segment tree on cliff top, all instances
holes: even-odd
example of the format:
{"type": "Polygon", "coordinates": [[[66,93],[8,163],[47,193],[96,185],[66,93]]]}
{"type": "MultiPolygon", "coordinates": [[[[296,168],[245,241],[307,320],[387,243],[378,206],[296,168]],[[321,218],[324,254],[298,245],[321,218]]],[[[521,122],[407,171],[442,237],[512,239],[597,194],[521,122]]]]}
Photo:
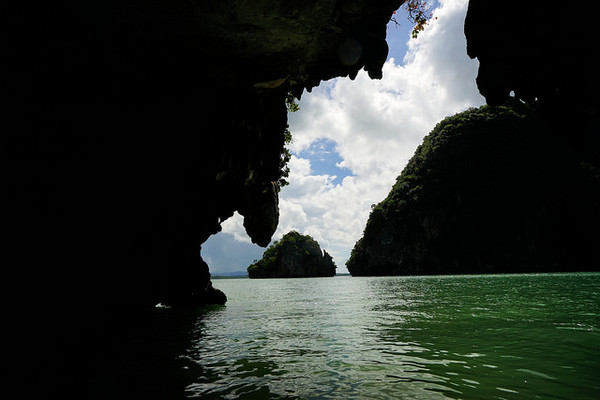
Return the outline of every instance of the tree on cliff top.
{"type": "MultiPolygon", "coordinates": [[[[418,36],[418,34],[424,30],[426,25],[432,17],[431,7],[426,0],[407,0],[402,4],[402,8],[404,8],[408,14],[407,17],[410,22],[414,24],[411,36],[415,40],[418,36]]],[[[391,21],[398,25],[400,23],[392,16],[391,21]]]]}

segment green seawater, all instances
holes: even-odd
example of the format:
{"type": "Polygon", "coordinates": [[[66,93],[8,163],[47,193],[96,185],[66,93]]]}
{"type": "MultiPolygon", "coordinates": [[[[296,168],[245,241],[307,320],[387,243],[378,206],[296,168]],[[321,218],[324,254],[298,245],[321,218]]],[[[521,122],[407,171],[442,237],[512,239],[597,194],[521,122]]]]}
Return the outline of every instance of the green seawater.
{"type": "Polygon", "coordinates": [[[206,310],[194,323],[189,346],[181,357],[195,370],[185,392],[188,398],[261,399],[274,398],[325,399],[597,399],[600,395],[600,273],[575,273],[571,274],[541,274],[413,277],[348,277],[256,280],[242,279],[213,281],[229,298],[227,305],[206,310]]]}

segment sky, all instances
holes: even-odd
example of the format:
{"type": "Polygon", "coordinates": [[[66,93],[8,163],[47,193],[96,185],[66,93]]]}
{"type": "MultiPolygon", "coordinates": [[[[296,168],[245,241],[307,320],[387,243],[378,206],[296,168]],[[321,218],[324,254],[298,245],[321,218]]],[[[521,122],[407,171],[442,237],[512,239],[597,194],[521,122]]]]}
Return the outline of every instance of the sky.
{"type": "MultiPolygon", "coordinates": [[[[475,87],[478,62],[467,57],[463,28],[468,0],[438,0],[432,5],[433,18],[416,40],[410,38],[411,25],[401,8],[395,16],[399,26],[392,22],[388,25],[387,36],[390,51],[384,67],[382,80],[372,80],[361,70],[356,79],[338,78],[323,82],[310,93],[304,92],[299,103],[300,111],[287,115],[292,136],[289,184],[280,191],[280,221],[272,240],[278,240],[292,229],[312,236],[333,258],[337,266],[337,273],[348,273],[345,264],[355,243],[361,236],[373,204],[377,204],[386,197],[396,179],[423,139],[442,118],[486,103],[475,87]]],[[[245,270],[253,261],[261,258],[265,248],[252,244],[243,227],[243,218],[237,214],[222,223],[222,231],[203,244],[201,254],[214,274],[245,270]]]]}

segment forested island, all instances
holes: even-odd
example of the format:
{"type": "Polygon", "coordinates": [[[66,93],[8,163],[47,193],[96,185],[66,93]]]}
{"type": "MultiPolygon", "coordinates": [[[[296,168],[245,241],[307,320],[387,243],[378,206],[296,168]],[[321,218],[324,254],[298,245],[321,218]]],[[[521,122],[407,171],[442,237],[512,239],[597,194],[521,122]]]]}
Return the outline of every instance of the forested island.
{"type": "Polygon", "coordinates": [[[326,251],[322,251],[318,243],[309,235],[302,235],[295,231],[291,231],[283,236],[281,240],[275,242],[265,251],[261,260],[256,261],[247,268],[249,278],[289,278],[312,277],[330,277],[335,275],[336,267],[332,258],[326,251]]]}
{"type": "Polygon", "coordinates": [[[507,106],[471,109],[441,121],[424,140],[397,180],[386,199],[373,207],[362,238],[357,242],[346,265],[352,275],[398,275],[596,270],[600,264],[600,200],[599,149],[591,145],[595,138],[589,134],[593,130],[574,121],[566,126],[534,105],[529,106],[516,100],[507,106]]]}

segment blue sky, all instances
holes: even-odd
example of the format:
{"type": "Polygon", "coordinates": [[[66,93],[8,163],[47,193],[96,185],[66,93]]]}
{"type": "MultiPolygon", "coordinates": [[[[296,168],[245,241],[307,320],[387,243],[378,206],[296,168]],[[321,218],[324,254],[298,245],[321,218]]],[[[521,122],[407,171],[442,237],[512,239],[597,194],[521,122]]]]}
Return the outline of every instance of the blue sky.
{"type": "MultiPolygon", "coordinates": [[[[395,14],[400,26],[391,23],[388,27],[389,58],[384,67],[383,80],[371,80],[362,70],[353,82],[346,77],[323,82],[310,93],[304,93],[299,103],[300,111],[288,115],[292,135],[289,185],[280,192],[280,224],[272,240],[277,240],[291,229],[311,235],[332,255],[340,272],[347,272],[344,265],[355,242],[361,237],[371,207],[385,198],[395,180],[426,134],[444,117],[485,103],[474,86],[478,63],[467,58],[463,27],[468,0],[439,0],[433,11],[435,17],[417,39],[410,39],[411,24],[401,10],[395,14]]],[[[213,274],[244,270],[255,259],[259,259],[265,249],[252,244],[244,231],[241,217],[237,214],[222,224],[223,231],[211,237],[202,247],[202,257],[207,261],[213,274]]]]}
{"type": "Polygon", "coordinates": [[[295,154],[297,157],[310,160],[310,173],[314,175],[327,175],[331,177],[331,181],[334,185],[338,185],[342,183],[344,178],[348,176],[353,176],[352,172],[349,168],[339,165],[343,160],[337,151],[336,146],[336,142],[330,139],[324,138],[319,138],[311,143],[309,147],[300,151],[295,154]]]}

